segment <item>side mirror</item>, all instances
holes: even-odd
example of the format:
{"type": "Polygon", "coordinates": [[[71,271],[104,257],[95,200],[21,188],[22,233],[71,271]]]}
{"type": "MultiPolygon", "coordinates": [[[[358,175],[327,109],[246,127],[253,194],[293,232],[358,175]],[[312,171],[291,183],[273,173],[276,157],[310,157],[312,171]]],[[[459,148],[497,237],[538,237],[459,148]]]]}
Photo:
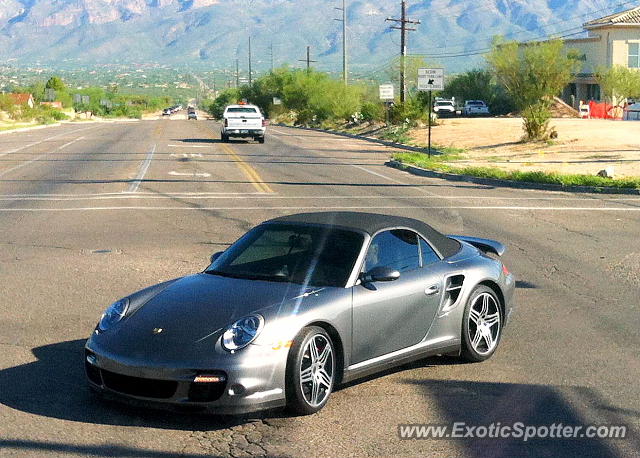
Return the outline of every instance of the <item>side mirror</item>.
{"type": "Polygon", "coordinates": [[[387,282],[394,281],[400,278],[400,271],[384,266],[380,266],[372,269],[361,276],[361,280],[365,283],[376,282],[387,282]]]}
{"type": "Polygon", "coordinates": [[[220,251],[222,252],[217,252],[211,255],[210,259],[211,263],[215,262],[224,252],[220,251]]]}

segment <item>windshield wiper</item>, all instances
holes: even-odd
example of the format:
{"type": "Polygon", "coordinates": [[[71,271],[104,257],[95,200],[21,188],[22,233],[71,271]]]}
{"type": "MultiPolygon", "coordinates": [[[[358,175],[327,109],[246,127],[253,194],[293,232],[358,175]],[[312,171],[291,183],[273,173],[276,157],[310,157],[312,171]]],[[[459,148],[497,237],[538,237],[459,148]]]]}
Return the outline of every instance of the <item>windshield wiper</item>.
{"type": "Polygon", "coordinates": [[[270,281],[277,282],[289,282],[290,280],[287,276],[270,275],[266,275],[243,273],[232,273],[223,271],[213,270],[208,270],[203,272],[212,275],[216,275],[224,277],[243,279],[254,280],[270,281]]]}

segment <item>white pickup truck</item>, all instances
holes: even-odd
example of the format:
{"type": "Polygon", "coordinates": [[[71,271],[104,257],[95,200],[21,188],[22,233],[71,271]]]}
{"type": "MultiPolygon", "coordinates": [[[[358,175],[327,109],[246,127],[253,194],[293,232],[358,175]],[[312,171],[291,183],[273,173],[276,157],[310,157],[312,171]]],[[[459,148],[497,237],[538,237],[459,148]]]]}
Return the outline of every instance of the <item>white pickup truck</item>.
{"type": "Polygon", "coordinates": [[[265,119],[259,108],[255,105],[243,104],[237,105],[230,105],[225,108],[221,130],[221,138],[222,142],[228,142],[230,137],[247,137],[255,139],[260,143],[264,143],[265,139],[266,123],[265,119]]]}

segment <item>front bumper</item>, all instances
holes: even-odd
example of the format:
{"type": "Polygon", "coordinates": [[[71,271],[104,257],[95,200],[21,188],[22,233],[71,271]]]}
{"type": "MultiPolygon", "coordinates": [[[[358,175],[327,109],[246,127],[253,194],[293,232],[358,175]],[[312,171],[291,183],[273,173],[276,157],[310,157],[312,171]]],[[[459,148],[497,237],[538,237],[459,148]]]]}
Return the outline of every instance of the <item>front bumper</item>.
{"type": "Polygon", "coordinates": [[[96,348],[89,340],[85,349],[85,366],[87,378],[91,388],[109,398],[126,401],[136,404],[178,410],[191,410],[222,414],[237,414],[285,406],[285,386],[286,352],[280,353],[278,358],[273,358],[273,349],[251,345],[244,350],[248,353],[242,354],[234,364],[222,362],[212,367],[194,369],[175,364],[149,366],[141,362],[129,361],[96,348]],[[195,381],[197,376],[210,376],[212,381],[195,381]],[[269,358],[259,354],[269,352],[269,358]]]}

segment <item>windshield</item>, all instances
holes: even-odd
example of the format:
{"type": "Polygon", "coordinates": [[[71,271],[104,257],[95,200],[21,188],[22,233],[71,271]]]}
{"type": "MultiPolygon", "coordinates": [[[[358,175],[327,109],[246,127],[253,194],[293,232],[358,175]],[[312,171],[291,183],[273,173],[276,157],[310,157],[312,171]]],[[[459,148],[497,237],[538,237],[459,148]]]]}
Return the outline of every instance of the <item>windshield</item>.
{"type": "Polygon", "coordinates": [[[268,224],[260,226],[249,232],[233,245],[205,271],[210,274],[239,278],[286,282],[316,286],[344,287],[353,268],[363,243],[364,236],[356,232],[320,226],[268,224]]]}
{"type": "Polygon", "coordinates": [[[228,112],[231,113],[255,113],[257,112],[256,109],[252,108],[243,107],[241,108],[230,108],[226,111],[228,112]]]}

